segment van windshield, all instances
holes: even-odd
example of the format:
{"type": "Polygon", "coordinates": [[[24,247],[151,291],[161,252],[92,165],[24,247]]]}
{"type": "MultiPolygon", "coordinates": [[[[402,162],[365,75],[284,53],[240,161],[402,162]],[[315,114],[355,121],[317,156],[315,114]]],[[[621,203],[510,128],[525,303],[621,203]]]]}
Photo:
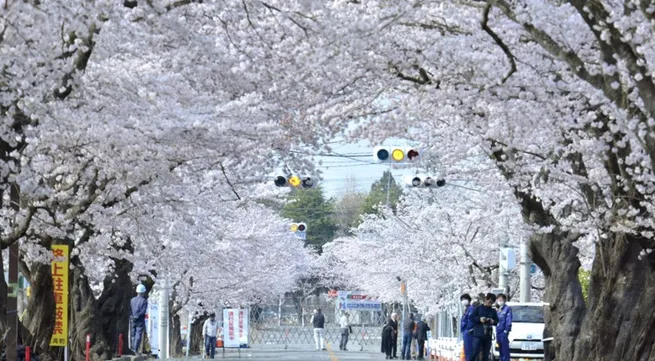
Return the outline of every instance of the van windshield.
{"type": "Polygon", "coordinates": [[[544,316],[543,307],[539,306],[511,306],[512,312],[512,323],[544,323],[544,316]]]}

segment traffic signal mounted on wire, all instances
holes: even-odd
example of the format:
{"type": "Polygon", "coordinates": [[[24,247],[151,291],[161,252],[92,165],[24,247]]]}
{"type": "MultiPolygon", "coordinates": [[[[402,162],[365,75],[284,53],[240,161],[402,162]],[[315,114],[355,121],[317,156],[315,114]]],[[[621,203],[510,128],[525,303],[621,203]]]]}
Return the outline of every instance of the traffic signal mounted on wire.
{"type": "Polygon", "coordinates": [[[308,176],[298,177],[300,176],[292,175],[290,176],[277,176],[274,181],[274,184],[278,187],[289,187],[307,189],[312,188],[316,186],[316,180],[308,176]]]}
{"type": "Polygon", "coordinates": [[[442,187],[446,185],[446,179],[429,176],[417,175],[412,176],[406,176],[404,180],[405,187],[416,188],[425,188],[442,187]]]}
{"type": "Polygon", "coordinates": [[[373,156],[375,161],[379,163],[395,163],[399,164],[408,163],[413,163],[417,161],[420,157],[420,152],[417,148],[409,147],[395,147],[379,146],[374,148],[373,156]]]}
{"type": "Polygon", "coordinates": [[[291,232],[298,238],[303,240],[306,239],[306,231],[307,227],[305,223],[292,223],[290,227],[291,232]]]}

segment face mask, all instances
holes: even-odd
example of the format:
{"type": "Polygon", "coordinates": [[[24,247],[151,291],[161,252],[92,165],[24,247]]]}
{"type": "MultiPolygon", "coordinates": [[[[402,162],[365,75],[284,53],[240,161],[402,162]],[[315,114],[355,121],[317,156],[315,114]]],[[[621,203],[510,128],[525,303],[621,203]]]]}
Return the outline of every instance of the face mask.
{"type": "Polygon", "coordinates": [[[465,299],[463,300],[461,300],[462,305],[464,306],[468,306],[469,305],[469,301],[465,299]]]}
{"type": "Polygon", "coordinates": [[[498,303],[499,307],[503,308],[502,307],[504,306],[505,302],[503,301],[499,301],[498,303]]]}

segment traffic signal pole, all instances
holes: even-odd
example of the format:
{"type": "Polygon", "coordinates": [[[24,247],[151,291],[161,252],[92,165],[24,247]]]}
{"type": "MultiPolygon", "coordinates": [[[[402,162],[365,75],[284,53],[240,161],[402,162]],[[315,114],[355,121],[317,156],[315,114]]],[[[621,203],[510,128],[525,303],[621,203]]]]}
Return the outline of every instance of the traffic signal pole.
{"type": "Polygon", "coordinates": [[[524,303],[526,302],[530,302],[531,298],[531,280],[530,275],[531,261],[528,254],[528,247],[525,241],[520,244],[520,302],[524,303]]]}

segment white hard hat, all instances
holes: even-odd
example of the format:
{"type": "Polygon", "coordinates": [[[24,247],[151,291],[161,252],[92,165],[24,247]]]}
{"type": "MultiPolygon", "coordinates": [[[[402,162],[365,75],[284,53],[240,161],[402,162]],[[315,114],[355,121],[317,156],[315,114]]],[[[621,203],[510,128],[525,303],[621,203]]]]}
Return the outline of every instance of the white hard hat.
{"type": "Polygon", "coordinates": [[[146,292],[146,288],[143,284],[139,284],[138,286],[137,284],[136,291],[138,293],[144,293],[146,292]]]}

